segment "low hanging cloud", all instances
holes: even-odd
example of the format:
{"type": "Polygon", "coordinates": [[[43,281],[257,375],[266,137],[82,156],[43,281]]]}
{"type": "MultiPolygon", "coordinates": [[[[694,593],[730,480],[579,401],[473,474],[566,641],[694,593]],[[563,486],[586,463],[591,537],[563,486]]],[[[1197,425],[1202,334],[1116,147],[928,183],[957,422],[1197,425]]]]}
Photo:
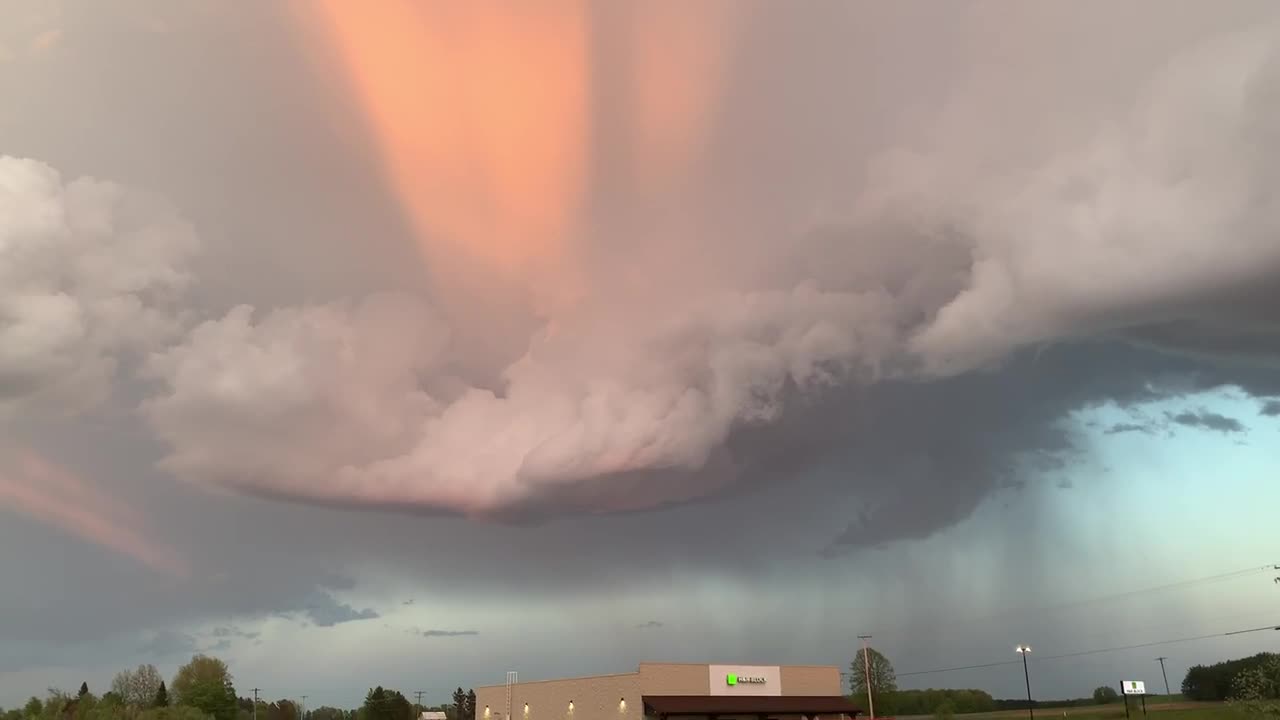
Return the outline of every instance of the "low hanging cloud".
{"type": "Polygon", "coordinates": [[[1172,413],[1166,413],[1168,420],[1182,426],[1219,432],[1226,434],[1247,432],[1247,428],[1239,420],[1206,410],[1192,411],[1187,410],[1176,414],[1172,413]]]}
{"type": "Polygon", "coordinates": [[[339,624],[363,620],[376,619],[380,617],[379,613],[369,607],[358,611],[349,604],[341,602],[330,593],[322,589],[316,589],[306,598],[300,613],[313,624],[319,627],[332,627],[339,624]]]}
{"type": "Polygon", "coordinates": [[[214,628],[210,633],[212,637],[222,639],[240,638],[252,640],[260,637],[261,633],[258,631],[247,631],[235,626],[220,626],[214,628]]]}
{"type": "Polygon", "coordinates": [[[201,650],[197,639],[189,634],[169,629],[164,629],[154,633],[138,650],[140,654],[150,657],[163,658],[190,655],[201,650]]]}
{"type": "Polygon", "coordinates": [[[1280,400],[1267,400],[1262,406],[1260,410],[1260,414],[1270,417],[1280,417],[1280,400]]]}
{"type": "Polygon", "coordinates": [[[429,638],[444,637],[453,637],[476,636],[480,634],[477,630],[454,630],[428,629],[418,632],[423,637],[429,638]]]}
{"type": "MultiPolygon", "coordinates": [[[[477,383],[452,342],[461,328],[419,298],[391,293],[325,304],[262,310],[242,306],[198,326],[180,344],[152,356],[147,372],[160,390],[143,408],[152,428],[171,448],[163,467],[189,480],[277,498],[499,517],[532,509],[555,512],[636,510],[712,495],[753,472],[733,441],[746,433],[759,438],[837,397],[859,398],[876,385],[927,382],[989,371],[1025,349],[1101,338],[1202,358],[1273,364],[1280,344],[1278,177],[1269,156],[1280,121],[1280,62],[1275,27],[1223,38],[1172,60],[1120,122],[1099,128],[1085,144],[1045,156],[1037,167],[991,175],[938,148],[927,152],[905,147],[881,154],[844,219],[799,237],[724,248],[745,261],[717,268],[675,248],[659,265],[703,272],[706,285],[627,284],[625,267],[601,266],[590,302],[558,310],[496,378],[477,383]]],[[[964,451],[975,478],[1013,460],[964,451]]],[[[899,473],[905,477],[945,472],[956,460],[939,459],[899,473]]],[[[1172,421],[1234,432],[1235,425],[1202,414],[1172,421]]],[[[848,436],[808,448],[820,457],[850,444],[848,436]]],[[[968,508],[981,493],[961,493],[968,508]]]]}
{"type": "Polygon", "coordinates": [[[1119,434],[1137,432],[1147,434],[1153,434],[1158,429],[1158,425],[1154,423],[1119,422],[1121,423],[1116,423],[1104,430],[1104,434],[1119,434]]]}

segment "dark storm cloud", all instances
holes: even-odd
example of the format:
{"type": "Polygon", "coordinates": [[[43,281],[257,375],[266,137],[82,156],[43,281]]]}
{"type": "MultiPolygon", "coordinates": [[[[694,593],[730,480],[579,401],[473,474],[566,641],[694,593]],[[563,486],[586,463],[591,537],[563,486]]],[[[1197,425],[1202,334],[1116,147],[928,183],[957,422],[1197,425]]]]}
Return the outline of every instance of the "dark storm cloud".
{"type": "Polygon", "coordinates": [[[1280,400],[1273,399],[1265,401],[1260,409],[1260,415],[1272,417],[1280,417],[1280,400]]]}
{"type": "Polygon", "coordinates": [[[1221,414],[1201,409],[1197,411],[1189,410],[1177,413],[1166,413],[1166,417],[1172,422],[1187,427],[1210,430],[1224,433],[1242,433],[1248,430],[1239,420],[1225,416],[1221,414]]]}
{"type": "MultiPolygon", "coordinates": [[[[204,494],[198,487],[177,485],[148,467],[165,450],[144,433],[113,422],[83,430],[23,429],[32,443],[77,459],[82,475],[95,478],[155,519],[160,536],[188,551],[196,575],[180,585],[25,521],[0,521],[0,566],[23,581],[0,586],[0,659],[10,654],[10,669],[50,659],[45,649],[126,629],[293,614],[325,627],[378,614],[324,591],[363,591],[351,575],[331,575],[336,567],[393,567],[411,578],[432,577],[444,598],[471,597],[510,587],[543,599],[610,593],[665,580],[682,568],[751,580],[778,559],[799,564],[835,535],[838,549],[884,546],[897,539],[926,537],[963,519],[995,491],[1039,480],[1023,466],[1048,470],[1073,458],[1078,444],[1060,421],[1063,413],[1111,401],[1125,405],[1237,383],[1253,394],[1277,394],[1275,334],[1245,331],[1275,326],[1276,303],[1259,293],[1238,306],[1247,329],[1224,331],[1222,322],[1184,321],[1132,327],[1120,334],[1146,350],[1121,342],[1047,346],[1043,352],[1023,351],[991,370],[927,383],[897,381],[824,393],[788,392],[791,412],[775,427],[735,426],[717,467],[748,467],[739,485],[691,505],[607,518],[571,516],[534,528],[493,527],[455,518],[351,512],[204,494]],[[725,536],[747,526],[769,528],[770,542],[755,555],[737,553],[725,536]],[[816,527],[823,540],[797,535],[792,526],[816,527]]],[[[271,23],[247,10],[233,14],[235,32],[192,37],[185,63],[155,63],[135,45],[104,37],[100,56],[102,92],[50,97],[77,75],[64,67],[56,83],[32,71],[14,107],[70,107],[72,112],[32,113],[26,128],[15,113],[0,119],[14,145],[66,168],[140,179],[176,198],[210,242],[201,278],[200,317],[217,317],[234,302],[253,301],[263,308],[383,288],[419,271],[410,241],[401,243],[393,212],[379,213],[382,191],[351,138],[334,138],[304,120],[289,126],[283,103],[300,100],[310,116],[342,118],[342,103],[318,104],[298,77],[276,73],[281,38],[270,36],[271,23]],[[89,116],[113,143],[86,143],[80,124],[89,116]],[[240,36],[255,52],[228,53],[217,38],[240,36]],[[246,105],[281,109],[251,117],[225,110],[246,105]],[[190,172],[190,168],[226,167],[227,157],[244,164],[235,172],[190,172]],[[102,95],[135,100],[102,105],[102,95]]],[[[859,143],[880,144],[886,132],[943,107],[950,66],[971,36],[940,30],[902,56],[901,80],[841,78],[871,117],[834,113],[823,122],[859,129],[859,143]]],[[[793,16],[760,40],[814,45],[811,67],[885,67],[884,62],[850,63],[835,47],[869,48],[868,59],[886,55],[889,40],[955,25],[907,15],[877,29],[865,44],[849,43],[842,23],[823,24],[826,43],[811,43],[815,24],[793,16]]],[[[921,242],[883,266],[926,267],[937,276],[869,272],[868,284],[894,284],[903,296],[937,287],[958,292],[973,280],[973,255],[949,244],[921,242]]],[[[1158,11],[1164,22],[1187,27],[1141,34],[1160,59],[1209,26],[1249,23],[1217,8],[1200,16],[1158,11]]],[[[833,94],[817,71],[800,84],[767,52],[752,60],[773,89],[825,110],[833,94]]],[[[1020,102],[1042,96],[987,94],[1011,112],[995,145],[973,144],[1000,159],[1008,145],[1043,143],[1036,116],[1017,111],[1020,102]]],[[[1135,50],[1130,26],[1098,13],[1091,31],[1089,56],[1128,58],[1135,50]]],[[[805,121],[802,159],[774,168],[781,176],[826,157],[839,158],[832,176],[863,167],[861,155],[833,153],[805,121]]],[[[888,253],[902,238],[895,233],[864,235],[836,229],[826,238],[836,250],[860,241],[862,253],[888,253]]],[[[832,263],[821,248],[803,258],[803,273],[837,284],[858,271],[857,263],[832,263]]],[[[1096,77],[1048,82],[1040,65],[1030,86],[1086,95],[1096,77]]],[[[640,489],[651,480],[678,487],[688,477],[672,472],[610,479],[640,489]]],[[[581,508],[599,504],[589,487],[548,498],[581,508]]],[[[1050,120],[1076,122],[1098,108],[1073,102],[1050,120]]],[[[1126,8],[1145,29],[1162,4],[1126,8]]],[[[779,115],[744,113],[772,133],[779,115]]],[[[174,631],[159,646],[184,647],[185,634],[174,631]]],[[[1044,34],[1009,33],[1042,41],[1057,32],[1048,22],[1044,34]]],[[[774,194],[789,185],[770,173],[766,184],[774,194]]],[[[1115,66],[1115,76],[1136,73],[1137,62],[1115,66]]],[[[92,655],[65,651],[60,662],[83,661],[92,655]]],[[[925,12],[965,15],[958,4],[925,12]]],[[[997,73],[992,87],[1019,80],[997,73]]],[[[1107,91],[1130,97],[1120,82],[1107,91]]],[[[770,98],[788,116],[802,115],[770,98]]]]}

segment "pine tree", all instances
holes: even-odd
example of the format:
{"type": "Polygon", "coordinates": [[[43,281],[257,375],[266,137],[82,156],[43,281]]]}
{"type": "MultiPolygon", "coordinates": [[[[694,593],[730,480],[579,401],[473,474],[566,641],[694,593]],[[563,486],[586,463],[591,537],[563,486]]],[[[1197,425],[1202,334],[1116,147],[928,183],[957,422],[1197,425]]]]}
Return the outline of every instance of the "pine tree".
{"type": "Polygon", "coordinates": [[[169,703],[167,689],[165,683],[161,681],[156,693],[153,703],[153,707],[161,708],[168,707],[169,703]]]}
{"type": "Polygon", "coordinates": [[[79,698],[84,698],[89,693],[89,689],[86,682],[82,682],[82,684],[79,690],[78,695],[79,698]]]}
{"type": "Polygon", "coordinates": [[[458,720],[466,720],[466,694],[460,686],[453,692],[454,710],[454,717],[458,720]]]}

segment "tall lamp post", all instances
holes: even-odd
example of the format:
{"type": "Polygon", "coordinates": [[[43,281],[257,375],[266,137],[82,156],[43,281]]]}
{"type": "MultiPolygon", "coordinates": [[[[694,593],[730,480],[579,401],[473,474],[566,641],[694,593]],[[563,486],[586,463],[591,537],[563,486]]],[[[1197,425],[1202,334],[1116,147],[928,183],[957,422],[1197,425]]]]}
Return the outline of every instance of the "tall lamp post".
{"type": "Polygon", "coordinates": [[[1029,679],[1029,672],[1027,664],[1027,656],[1031,651],[1030,645],[1018,645],[1015,650],[1022,656],[1024,671],[1024,677],[1026,684],[1029,717],[1034,720],[1034,713],[1033,704],[1029,679]]]}
{"type": "Polygon", "coordinates": [[[864,636],[858,636],[863,645],[865,679],[867,690],[869,715],[871,720],[875,719],[874,710],[874,706],[872,696],[872,686],[869,659],[869,654],[867,641],[872,638],[869,634],[864,636]]]}

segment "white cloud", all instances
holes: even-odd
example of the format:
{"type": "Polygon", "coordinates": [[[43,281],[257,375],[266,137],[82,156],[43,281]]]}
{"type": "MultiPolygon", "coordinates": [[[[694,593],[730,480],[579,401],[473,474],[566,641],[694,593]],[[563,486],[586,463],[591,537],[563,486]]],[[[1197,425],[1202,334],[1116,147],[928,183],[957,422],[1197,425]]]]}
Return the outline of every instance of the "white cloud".
{"type": "Polygon", "coordinates": [[[734,469],[716,454],[736,427],[773,421],[797,393],[881,376],[964,372],[998,360],[1023,345],[1066,340],[1181,318],[1215,321],[1201,313],[1225,289],[1273,281],[1280,269],[1278,200],[1264,152],[1280,114],[1272,80],[1279,69],[1272,32],[1230,38],[1172,63],[1126,121],[1025,175],[970,176],[945,155],[887,154],[843,233],[788,245],[774,271],[750,280],[704,268],[717,290],[676,291],[651,282],[638,297],[603,286],[590,305],[557,315],[504,372],[497,389],[469,384],[450,371],[449,332],[428,308],[404,297],[375,297],[360,303],[282,309],[259,314],[243,307],[200,327],[181,345],[157,357],[151,369],[166,387],[147,407],[154,428],[174,448],[165,465],[183,476],[273,495],[326,501],[437,508],[476,514],[499,512],[587,488],[588,509],[651,506],[705,494],[734,479],[734,469]],[[600,479],[653,472],[678,479],[660,485],[652,475],[616,487],[600,479]]]}
{"type": "Polygon", "coordinates": [[[40,406],[75,412],[105,398],[121,358],[147,350],[181,331],[175,301],[190,280],[186,267],[198,244],[192,229],[165,204],[113,184],[85,177],[66,183],[56,170],[36,161],[0,155],[0,413],[40,406]]]}
{"type": "Polygon", "coordinates": [[[1276,27],[1224,38],[1175,60],[1140,100],[1130,118],[1100,133],[1092,144],[1059,155],[1033,173],[992,179],[950,178],[943,182],[919,172],[900,192],[943,201],[953,221],[964,226],[974,239],[974,264],[969,287],[939,310],[936,319],[912,338],[912,348],[938,372],[960,372],[999,358],[1018,346],[1071,339],[1178,319],[1246,328],[1274,335],[1280,327],[1274,312],[1259,325],[1254,308],[1222,306],[1245,290],[1272,287],[1280,267],[1280,204],[1270,154],[1277,148],[1274,128],[1280,123],[1280,98],[1274,90],[1280,77],[1276,27]]]}

